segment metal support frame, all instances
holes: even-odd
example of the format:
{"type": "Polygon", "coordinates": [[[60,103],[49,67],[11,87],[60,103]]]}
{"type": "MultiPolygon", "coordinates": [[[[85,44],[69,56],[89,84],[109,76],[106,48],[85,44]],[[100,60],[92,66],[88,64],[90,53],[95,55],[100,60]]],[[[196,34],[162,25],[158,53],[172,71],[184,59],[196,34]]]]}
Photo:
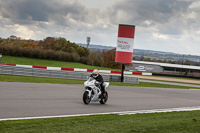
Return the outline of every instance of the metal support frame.
{"type": "Polygon", "coordinates": [[[122,64],[122,68],[121,77],[121,82],[125,81],[124,80],[124,74],[125,66],[126,65],[122,64]]]}

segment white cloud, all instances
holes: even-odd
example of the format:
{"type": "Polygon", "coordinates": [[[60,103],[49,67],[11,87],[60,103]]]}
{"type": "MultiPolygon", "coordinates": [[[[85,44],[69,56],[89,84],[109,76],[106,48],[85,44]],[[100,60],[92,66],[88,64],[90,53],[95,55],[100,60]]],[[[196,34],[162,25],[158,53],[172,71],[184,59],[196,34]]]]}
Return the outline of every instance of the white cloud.
{"type": "Polygon", "coordinates": [[[200,6],[200,1],[195,1],[188,7],[191,8],[199,8],[200,6]]]}
{"type": "Polygon", "coordinates": [[[155,33],[153,33],[153,37],[157,39],[167,39],[170,38],[166,35],[155,33]]]}
{"type": "Polygon", "coordinates": [[[121,1],[123,2],[125,0],[80,0],[79,2],[88,8],[104,10],[107,8],[113,7],[112,6],[116,3],[117,3],[121,1]]]}
{"type": "Polygon", "coordinates": [[[3,28],[5,32],[12,30],[13,30],[15,35],[17,35],[17,36],[22,38],[25,39],[36,39],[35,36],[35,34],[33,30],[31,30],[27,27],[22,25],[16,24],[12,25],[5,25],[5,28],[3,28]]]}

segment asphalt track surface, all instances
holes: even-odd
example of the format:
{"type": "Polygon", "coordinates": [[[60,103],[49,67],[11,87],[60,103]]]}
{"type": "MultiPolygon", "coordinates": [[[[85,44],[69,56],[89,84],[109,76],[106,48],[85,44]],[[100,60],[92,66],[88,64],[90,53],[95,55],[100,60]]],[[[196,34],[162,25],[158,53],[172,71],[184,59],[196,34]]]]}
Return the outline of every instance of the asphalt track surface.
{"type": "Polygon", "coordinates": [[[181,89],[159,88],[150,88],[132,87],[110,86],[108,89],[109,98],[107,104],[103,105],[97,102],[86,105],[82,102],[82,97],[84,90],[83,85],[48,84],[42,83],[28,83],[6,82],[0,82],[0,119],[9,118],[32,117],[48,116],[67,115],[81,114],[98,113],[110,112],[131,111],[143,110],[158,109],[172,108],[189,107],[200,106],[200,90],[196,89],[181,89]]]}

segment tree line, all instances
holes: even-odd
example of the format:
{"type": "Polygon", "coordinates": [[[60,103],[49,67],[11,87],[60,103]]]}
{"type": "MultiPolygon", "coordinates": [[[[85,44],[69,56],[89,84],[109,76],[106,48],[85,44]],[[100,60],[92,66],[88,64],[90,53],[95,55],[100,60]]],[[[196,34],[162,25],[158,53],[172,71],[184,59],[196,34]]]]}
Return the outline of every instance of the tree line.
{"type": "Polygon", "coordinates": [[[120,64],[115,63],[115,53],[116,49],[114,49],[107,51],[104,50],[100,51],[91,51],[88,49],[84,47],[80,46],[75,43],[65,39],[66,38],[58,37],[60,38],[54,37],[47,37],[44,39],[39,41],[29,40],[24,40],[16,36],[13,35],[6,39],[0,38],[0,52],[4,55],[33,58],[41,59],[56,60],[70,62],[78,62],[89,65],[95,66],[99,66],[113,68],[121,68],[120,64]]]}

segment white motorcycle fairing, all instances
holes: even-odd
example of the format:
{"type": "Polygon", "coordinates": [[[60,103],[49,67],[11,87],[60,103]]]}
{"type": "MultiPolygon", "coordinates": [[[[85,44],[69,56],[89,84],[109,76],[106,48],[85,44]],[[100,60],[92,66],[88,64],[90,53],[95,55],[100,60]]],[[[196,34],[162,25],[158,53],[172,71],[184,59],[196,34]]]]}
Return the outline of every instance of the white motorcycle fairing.
{"type": "Polygon", "coordinates": [[[101,104],[105,104],[108,98],[108,95],[106,89],[109,85],[109,83],[108,82],[104,82],[104,86],[106,94],[106,96],[102,97],[101,96],[101,92],[102,94],[100,87],[100,83],[93,78],[91,77],[86,81],[85,80],[84,85],[85,91],[83,95],[83,101],[85,104],[89,104],[91,100],[92,101],[97,102],[98,100],[101,104]]]}

